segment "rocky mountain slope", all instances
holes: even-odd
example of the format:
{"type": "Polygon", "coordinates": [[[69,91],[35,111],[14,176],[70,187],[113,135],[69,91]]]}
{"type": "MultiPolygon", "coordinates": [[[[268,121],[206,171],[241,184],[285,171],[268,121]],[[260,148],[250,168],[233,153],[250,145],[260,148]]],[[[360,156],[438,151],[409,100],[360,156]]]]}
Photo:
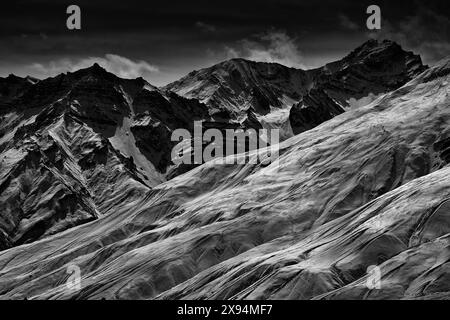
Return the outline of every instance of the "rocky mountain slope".
{"type": "Polygon", "coordinates": [[[194,121],[202,120],[206,128],[231,129],[241,128],[284,127],[283,139],[293,134],[288,119],[288,113],[295,133],[310,129],[343,112],[350,100],[395,89],[425,68],[419,57],[404,51],[393,42],[372,42],[364,44],[342,60],[316,70],[306,71],[289,68],[276,64],[260,63],[236,59],[196,72],[165,88],[158,89],[141,78],[132,80],[120,78],[95,65],[89,68],[43,80],[11,76],[0,79],[0,239],[0,250],[31,242],[88,222],[108,214],[137,199],[157,185],[191,169],[197,165],[174,165],[171,160],[171,151],[176,142],[170,141],[173,130],[183,127],[192,133],[194,121]],[[300,101],[290,110],[290,106],[296,101],[300,101]]]}
{"type": "MultiPolygon", "coordinates": [[[[118,155],[109,157],[103,166],[90,167],[93,161],[115,151],[110,140],[102,140],[91,128],[76,120],[88,113],[92,117],[91,110],[84,110],[71,99],[70,108],[65,109],[64,99],[45,112],[49,114],[60,108],[67,111],[50,126],[45,126],[47,117],[36,115],[36,120],[24,124],[25,128],[37,121],[47,137],[45,146],[32,135],[24,149],[2,148],[11,160],[6,161],[11,171],[18,170],[14,163],[24,162],[33,177],[44,180],[45,175],[61,176],[61,172],[67,172],[63,181],[73,181],[80,188],[73,194],[91,193],[91,202],[74,201],[76,205],[94,215],[95,206],[111,207],[115,198],[114,210],[98,219],[31,243],[0,252],[0,298],[57,299],[69,298],[86,299],[172,299],[176,298],[207,299],[309,299],[449,298],[450,237],[449,212],[450,190],[450,59],[425,71],[398,89],[381,96],[370,104],[353,108],[280,144],[280,157],[270,164],[223,165],[218,160],[209,162],[171,180],[149,189],[135,170],[127,169],[118,155]],[[92,138],[71,146],[60,139],[69,133],[54,135],[57,130],[64,131],[69,125],[77,129],[70,131],[73,136],[88,130],[92,138]],[[81,291],[66,286],[71,264],[81,269],[81,291]],[[379,288],[368,287],[368,267],[380,267],[381,282],[379,288]],[[120,199],[112,197],[125,184],[134,184],[126,189],[133,194],[120,199]],[[117,190],[107,190],[105,181],[114,181],[118,175],[127,176],[112,184],[117,190]],[[44,161],[46,156],[56,166],[63,168],[58,171],[44,161]],[[75,158],[73,148],[82,148],[75,158]],[[91,168],[89,174],[83,173],[83,168],[91,168]]],[[[21,185],[12,174],[2,178],[2,190],[12,190],[1,195],[14,194],[13,184],[21,185]]],[[[71,190],[67,185],[58,187],[46,184],[38,188],[49,193],[59,191],[62,197],[71,190]]],[[[112,96],[118,114],[126,113],[125,103],[112,96]]],[[[337,101],[336,92],[326,91],[328,97],[337,101]]],[[[34,190],[39,181],[32,181],[29,189],[34,190]]],[[[12,115],[7,115],[8,121],[14,121],[12,115]]],[[[256,151],[247,156],[256,157],[256,151]]]]}
{"type": "Polygon", "coordinates": [[[381,42],[369,40],[342,59],[314,70],[305,70],[290,68],[274,63],[262,63],[239,59],[234,59],[191,73],[179,80],[166,86],[165,89],[172,91],[189,98],[195,98],[206,104],[213,113],[219,113],[237,122],[241,122],[250,114],[254,114],[264,128],[280,128],[284,139],[316,126],[342,112],[349,107],[368,103],[378,95],[398,88],[426,69],[420,57],[404,50],[396,43],[386,40],[381,42]]]}
{"type": "Polygon", "coordinates": [[[125,204],[140,197],[151,188],[166,180],[165,173],[171,165],[170,152],[174,143],[170,141],[171,131],[180,127],[192,130],[194,120],[210,120],[207,107],[194,100],[185,99],[171,92],[165,93],[152,86],[142,79],[128,80],[119,78],[95,65],[89,68],[40,81],[33,81],[11,76],[0,81],[0,117],[1,121],[0,140],[0,249],[22,244],[53,234],[100,217],[118,209],[125,204]]]}

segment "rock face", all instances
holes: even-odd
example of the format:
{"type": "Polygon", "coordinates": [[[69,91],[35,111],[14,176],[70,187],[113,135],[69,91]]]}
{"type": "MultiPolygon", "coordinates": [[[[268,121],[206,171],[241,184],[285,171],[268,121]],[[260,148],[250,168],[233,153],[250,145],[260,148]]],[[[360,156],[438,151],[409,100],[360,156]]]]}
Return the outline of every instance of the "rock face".
{"type": "Polygon", "coordinates": [[[0,80],[0,114],[1,120],[0,143],[0,250],[36,240],[101,217],[140,197],[154,186],[166,180],[165,175],[171,163],[170,154],[173,144],[170,140],[172,130],[180,127],[192,130],[193,120],[210,120],[206,106],[197,101],[183,98],[173,93],[165,93],[152,86],[142,79],[128,80],[119,78],[96,65],[89,68],[40,81],[34,81],[11,76],[0,80]]]}
{"type": "Polygon", "coordinates": [[[185,97],[198,99],[210,107],[211,113],[216,113],[234,121],[241,122],[251,113],[255,115],[264,128],[281,128],[281,138],[285,139],[311,128],[343,112],[348,107],[370,103],[376,96],[398,88],[426,69],[418,55],[405,51],[396,43],[386,40],[382,42],[370,40],[359,47],[342,59],[314,70],[303,70],[287,67],[274,63],[261,63],[240,59],[233,59],[202,70],[192,72],[181,79],[166,86],[165,89],[173,91],[185,97]]]}
{"type": "Polygon", "coordinates": [[[370,40],[353,51],[341,60],[328,64],[321,68],[312,71],[313,84],[307,94],[296,104],[291,108],[289,119],[294,134],[298,134],[334,117],[348,108],[361,106],[374,100],[380,95],[398,88],[426,69],[422,64],[420,57],[404,50],[397,44],[388,40],[381,42],[370,40]],[[317,117],[311,116],[318,113],[317,117]]]}
{"type": "MultiPolygon", "coordinates": [[[[11,112],[3,116],[3,123],[17,123],[10,127],[25,128],[2,136],[2,160],[1,204],[10,203],[7,197],[15,197],[25,211],[2,216],[4,244],[24,237],[26,227],[33,223],[33,214],[27,215],[29,208],[41,209],[53,221],[63,221],[51,217],[62,212],[88,220],[95,216],[100,218],[46,238],[0,252],[0,298],[9,299],[102,299],[315,299],[448,298],[450,294],[449,270],[450,246],[449,204],[450,200],[449,160],[450,136],[450,61],[445,61],[425,71],[398,89],[381,96],[370,104],[353,108],[280,144],[280,157],[272,163],[226,165],[212,161],[152,188],[135,167],[137,160],[127,162],[120,151],[117,131],[111,130],[112,123],[122,122],[131,129],[138,124],[158,127],[149,120],[140,120],[131,110],[137,95],[148,95],[159,90],[140,88],[132,80],[115,94],[108,94],[109,104],[115,107],[105,115],[95,108],[85,108],[80,100],[102,96],[113,84],[97,84],[95,93],[84,98],[80,93],[88,82],[96,80],[92,76],[82,77],[73,90],[42,110],[24,109],[32,115],[25,118],[11,112]],[[81,290],[73,290],[65,284],[70,275],[66,270],[75,264],[81,271],[81,290]],[[67,200],[67,209],[62,211],[50,206],[61,202],[45,202],[53,193],[67,200]],[[373,268],[379,271],[380,278],[376,286],[370,286],[373,268]],[[24,190],[16,191],[25,184],[18,179],[33,179],[24,190]],[[86,125],[104,118],[104,124],[86,125]]],[[[351,66],[333,65],[327,67],[334,76],[326,77],[324,87],[314,89],[302,100],[312,108],[335,100],[340,106],[350,95],[330,89],[340,69],[364,70],[365,64],[351,66]]],[[[62,92],[66,76],[48,81],[55,84],[51,92],[62,92]]],[[[40,82],[32,87],[37,92],[46,91],[40,82]]],[[[203,115],[203,104],[195,105],[196,114],[203,115]]],[[[216,89],[209,99],[217,100],[216,89]]],[[[205,94],[202,102],[211,104],[205,94]]],[[[332,118],[321,112],[323,120],[332,118]]],[[[246,156],[256,157],[256,151],[246,156]]],[[[166,101],[173,101],[160,93],[166,101]]]]}
{"type": "Polygon", "coordinates": [[[301,102],[294,104],[290,110],[289,119],[294,135],[313,128],[322,123],[346,111],[343,107],[330,97],[325,90],[313,88],[302,98],[301,102]]]}

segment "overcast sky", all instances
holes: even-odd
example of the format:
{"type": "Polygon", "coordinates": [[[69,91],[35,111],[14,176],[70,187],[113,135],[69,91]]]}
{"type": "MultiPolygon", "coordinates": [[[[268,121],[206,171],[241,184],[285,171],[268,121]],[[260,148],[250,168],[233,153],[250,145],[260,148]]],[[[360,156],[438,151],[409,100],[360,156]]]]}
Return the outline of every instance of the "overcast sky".
{"type": "Polygon", "coordinates": [[[242,57],[259,61],[272,61],[299,68],[312,68],[340,58],[370,37],[395,39],[404,47],[421,55],[425,63],[432,64],[450,54],[450,7],[448,0],[420,1],[310,0],[306,1],[298,0],[238,0],[216,1],[212,0],[154,1],[127,0],[123,1],[87,0],[73,2],[42,0],[15,1],[0,6],[0,77],[12,73],[22,76],[28,75],[43,78],[90,65],[96,62],[124,78],[142,76],[155,85],[162,85],[175,80],[195,69],[202,68],[233,57],[242,57]],[[382,20],[382,29],[374,34],[366,29],[366,9],[371,3],[381,6],[382,20]],[[82,30],[73,31],[66,29],[66,7],[72,3],[81,7],[82,30]]]}

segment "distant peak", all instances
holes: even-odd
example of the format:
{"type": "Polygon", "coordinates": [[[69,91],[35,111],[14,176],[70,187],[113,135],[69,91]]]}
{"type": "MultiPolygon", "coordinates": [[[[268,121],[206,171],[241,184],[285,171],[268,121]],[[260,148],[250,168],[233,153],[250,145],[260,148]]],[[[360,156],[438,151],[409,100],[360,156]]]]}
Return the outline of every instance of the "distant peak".
{"type": "Polygon", "coordinates": [[[100,72],[104,73],[102,72],[109,73],[106,70],[97,63],[95,63],[90,67],[86,69],[93,71],[94,72],[100,72]]]}
{"type": "Polygon", "coordinates": [[[98,64],[99,63],[95,63],[91,66],[86,68],[80,69],[72,73],[76,76],[81,76],[83,77],[88,75],[93,76],[99,78],[111,80],[115,79],[116,77],[114,74],[109,72],[98,64]]]}
{"type": "Polygon", "coordinates": [[[146,80],[142,77],[141,76],[135,79],[133,80],[140,85],[142,85],[142,86],[147,84],[148,85],[152,85],[150,84],[149,84],[147,80],[146,80]]]}
{"type": "Polygon", "coordinates": [[[20,79],[24,79],[21,77],[17,76],[13,74],[9,74],[6,78],[6,79],[13,80],[20,79]]]}
{"type": "Polygon", "coordinates": [[[227,64],[227,65],[231,64],[236,65],[279,65],[284,67],[289,68],[289,67],[274,61],[257,61],[251,60],[244,58],[234,58],[230,59],[218,64],[219,65],[227,64]]]}
{"type": "Polygon", "coordinates": [[[417,60],[416,62],[421,65],[421,60],[419,55],[416,55],[412,52],[404,50],[400,45],[393,41],[389,40],[382,40],[370,39],[355,49],[349,54],[340,61],[345,62],[360,62],[368,60],[384,60],[388,61],[395,58],[403,57],[407,59],[417,60]]]}
{"type": "Polygon", "coordinates": [[[395,42],[387,39],[381,41],[374,39],[369,39],[369,40],[365,42],[360,46],[356,48],[356,49],[352,51],[358,53],[365,52],[369,52],[375,49],[385,50],[393,48],[401,48],[401,46],[395,42]]]}
{"type": "Polygon", "coordinates": [[[235,58],[233,58],[228,60],[228,62],[244,63],[254,63],[254,61],[239,57],[235,58]]]}
{"type": "Polygon", "coordinates": [[[366,42],[362,44],[362,46],[366,45],[371,46],[387,45],[396,44],[396,42],[391,40],[387,39],[380,40],[371,38],[372,39],[367,40],[366,42]]]}
{"type": "Polygon", "coordinates": [[[222,68],[223,67],[234,66],[250,64],[255,63],[254,61],[249,60],[242,58],[231,58],[233,59],[226,60],[219,63],[213,66],[213,68],[216,67],[222,68]]]}

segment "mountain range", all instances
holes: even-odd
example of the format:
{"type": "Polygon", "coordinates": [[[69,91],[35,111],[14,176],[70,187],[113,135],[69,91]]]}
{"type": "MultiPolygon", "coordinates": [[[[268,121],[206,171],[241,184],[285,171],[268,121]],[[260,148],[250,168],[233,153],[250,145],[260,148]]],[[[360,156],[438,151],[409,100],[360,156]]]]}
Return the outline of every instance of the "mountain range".
{"type": "MultiPolygon", "coordinates": [[[[449,182],[450,138],[450,59],[433,66],[424,66],[419,56],[404,50],[395,42],[370,40],[340,60],[312,70],[300,70],[277,64],[234,59],[192,73],[160,89],[141,79],[121,79],[98,65],[43,80],[10,76],[0,80],[0,298],[28,299],[181,299],[322,299],[449,298],[450,186],[449,182]],[[203,121],[206,127],[219,129],[278,128],[281,132],[279,159],[269,164],[255,162],[223,166],[215,159],[202,165],[176,166],[171,162],[172,132],[180,127],[192,132],[194,121],[203,121]],[[67,267],[73,263],[81,268],[82,288],[76,292],[67,288],[67,267]],[[367,287],[367,269],[376,265],[381,271],[381,288],[367,287]]],[[[257,157],[257,151],[249,151],[246,156],[257,157]]]]}

